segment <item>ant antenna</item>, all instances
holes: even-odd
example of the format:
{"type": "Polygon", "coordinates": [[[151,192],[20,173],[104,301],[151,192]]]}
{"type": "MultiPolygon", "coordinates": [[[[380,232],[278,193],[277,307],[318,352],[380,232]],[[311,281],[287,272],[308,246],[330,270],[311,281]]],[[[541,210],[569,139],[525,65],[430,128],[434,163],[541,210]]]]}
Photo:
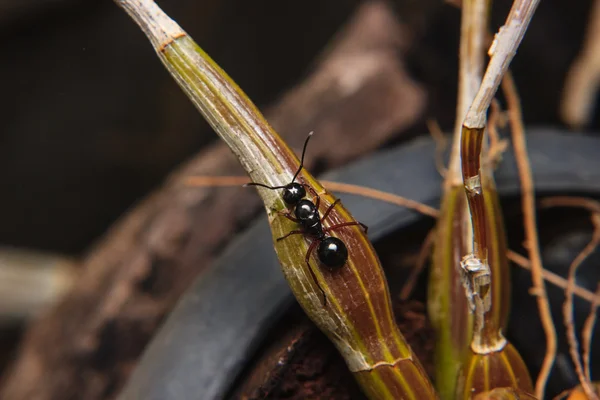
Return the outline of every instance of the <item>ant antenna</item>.
{"type": "MultiPolygon", "coordinates": [[[[304,143],[301,159],[301,162],[299,168],[296,172],[291,182],[292,183],[294,182],[298,175],[301,171],[303,167],[304,158],[308,142],[312,135],[313,135],[314,131],[311,131],[308,135],[308,136],[304,143]]],[[[272,190],[280,189],[284,189],[288,186],[287,185],[281,186],[270,186],[260,183],[252,182],[250,182],[243,185],[242,184],[243,187],[254,186],[258,186],[266,188],[272,190]]]]}
{"type": "Polygon", "coordinates": [[[314,133],[314,131],[311,131],[306,139],[304,143],[301,159],[301,162],[299,168],[295,174],[292,180],[292,184],[293,183],[298,175],[301,171],[303,167],[305,153],[306,151],[307,145],[310,139],[314,133]]]}
{"type": "Polygon", "coordinates": [[[283,189],[287,187],[285,186],[270,186],[260,183],[252,182],[250,182],[242,185],[243,187],[254,186],[258,186],[273,190],[278,189],[283,189]]]}

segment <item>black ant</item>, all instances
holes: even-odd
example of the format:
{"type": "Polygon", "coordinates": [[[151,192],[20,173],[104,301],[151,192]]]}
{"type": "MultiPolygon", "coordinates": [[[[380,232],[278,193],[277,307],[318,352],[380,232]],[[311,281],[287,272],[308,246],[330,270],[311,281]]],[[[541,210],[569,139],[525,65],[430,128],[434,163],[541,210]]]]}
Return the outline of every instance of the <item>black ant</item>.
{"type": "Polygon", "coordinates": [[[366,233],[369,228],[360,222],[349,222],[337,224],[326,228],[323,227],[323,223],[334,207],[340,202],[339,198],[328,207],[322,217],[319,216],[320,197],[310,185],[294,182],[302,169],[307,145],[314,132],[310,132],[304,144],[300,164],[291,182],[283,186],[270,186],[259,183],[248,183],[243,186],[260,186],[272,190],[283,189],[282,198],[288,207],[294,207],[294,218],[290,212],[280,212],[283,216],[301,225],[302,229],[292,231],[276,240],[280,241],[294,234],[303,234],[313,239],[308,249],[305,260],[313,279],[323,294],[324,298],[324,305],[326,305],[326,296],[317,279],[309,262],[311,254],[318,245],[317,255],[320,262],[331,269],[337,269],[343,266],[348,258],[348,249],[341,239],[326,235],[330,232],[344,227],[361,225],[366,233]],[[316,203],[304,198],[306,194],[305,186],[316,199],[316,203]]]}

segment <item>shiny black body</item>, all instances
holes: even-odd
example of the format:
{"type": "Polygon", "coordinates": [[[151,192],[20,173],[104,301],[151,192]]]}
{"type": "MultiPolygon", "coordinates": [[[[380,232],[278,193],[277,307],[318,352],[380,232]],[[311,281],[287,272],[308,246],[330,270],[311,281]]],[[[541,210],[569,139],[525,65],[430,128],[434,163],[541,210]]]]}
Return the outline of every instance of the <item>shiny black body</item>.
{"type": "Polygon", "coordinates": [[[319,215],[317,205],[306,199],[302,199],[295,205],[294,215],[301,225],[305,234],[311,237],[318,242],[317,255],[320,262],[326,266],[332,268],[338,268],[344,265],[348,257],[348,251],[343,241],[335,237],[327,236],[322,224],[323,221],[319,215]]]}
{"type": "Polygon", "coordinates": [[[285,203],[289,206],[295,205],[302,199],[306,196],[306,191],[303,185],[299,183],[295,182],[291,182],[290,184],[286,185],[283,192],[282,197],[285,203]]]}
{"type": "Polygon", "coordinates": [[[348,251],[346,245],[338,238],[329,236],[321,240],[317,249],[317,254],[320,261],[331,268],[338,268],[344,265],[348,258],[348,251]]]}
{"type": "Polygon", "coordinates": [[[308,235],[312,236],[316,239],[323,239],[324,237],[323,227],[321,221],[316,205],[312,202],[306,199],[302,199],[296,206],[294,212],[295,217],[296,217],[304,230],[308,235]]]}
{"type": "Polygon", "coordinates": [[[321,218],[319,214],[320,197],[310,186],[295,181],[302,168],[307,144],[313,132],[310,133],[304,144],[300,166],[290,183],[284,186],[269,186],[259,183],[250,183],[245,185],[261,186],[270,189],[283,189],[282,198],[288,207],[293,209],[293,217],[291,212],[279,212],[285,217],[299,224],[302,229],[292,231],[276,240],[281,241],[291,235],[302,234],[313,239],[307,252],[305,260],[315,282],[323,294],[324,298],[324,304],[326,304],[326,296],[317,279],[310,264],[310,256],[317,246],[317,256],[321,264],[333,269],[341,268],[348,260],[348,250],[343,241],[338,238],[326,235],[332,231],[343,227],[361,225],[366,232],[368,227],[358,222],[349,222],[337,224],[327,228],[323,228],[323,222],[331,211],[338,204],[339,199],[329,206],[321,218]],[[314,202],[305,198],[308,189],[311,193],[312,197],[316,199],[314,202]]]}

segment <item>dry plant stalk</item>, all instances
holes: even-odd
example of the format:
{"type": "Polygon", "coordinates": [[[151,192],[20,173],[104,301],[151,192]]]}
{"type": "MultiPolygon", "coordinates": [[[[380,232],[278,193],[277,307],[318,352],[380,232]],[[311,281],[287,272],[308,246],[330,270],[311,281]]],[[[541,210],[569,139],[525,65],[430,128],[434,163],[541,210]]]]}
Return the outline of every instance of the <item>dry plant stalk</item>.
{"type": "MultiPolygon", "coordinates": [[[[489,0],[471,0],[462,2],[461,38],[459,74],[459,91],[456,122],[450,163],[444,184],[444,191],[439,218],[436,227],[437,234],[429,283],[428,307],[429,315],[436,332],[436,386],[442,398],[447,399],[455,398],[457,377],[463,362],[468,355],[472,336],[473,318],[463,287],[460,262],[463,255],[473,253],[473,236],[475,219],[471,220],[466,195],[463,189],[464,155],[461,160],[461,136],[462,122],[480,87],[483,72],[485,43],[488,26],[489,0]]],[[[487,213],[480,212],[481,217],[490,219],[485,223],[490,229],[477,231],[486,236],[485,241],[491,243],[490,252],[492,274],[497,278],[491,282],[494,286],[491,313],[497,320],[497,326],[503,327],[507,320],[509,295],[508,284],[508,266],[506,256],[506,243],[499,203],[493,180],[490,172],[484,182],[489,194],[482,206],[488,209],[487,213]]]]}
{"type": "Polygon", "coordinates": [[[298,229],[298,224],[281,215],[287,211],[280,191],[259,187],[258,191],[266,208],[276,251],[285,277],[299,303],[310,318],[334,343],[367,396],[374,399],[433,399],[438,398],[424,370],[395,324],[389,290],[378,258],[366,235],[347,210],[304,169],[299,170],[298,159],[267,122],[259,111],[243,92],[193,40],[151,0],[116,0],[143,30],[151,41],[160,59],[194,104],[238,158],[253,181],[270,186],[285,186],[295,179],[307,188],[307,196],[315,205],[320,202],[323,227],[328,235],[340,238],[348,249],[348,260],[341,268],[334,270],[326,268],[319,263],[315,253],[309,250],[315,242],[300,234],[289,236],[290,232],[298,229]],[[326,230],[333,226],[339,227],[332,231],[326,230]]]}
{"type": "Polygon", "coordinates": [[[507,71],[510,63],[514,57],[536,8],[540,0],[515,0],[504,25],[503,25],[495,36],[493,43],[488,52],[490,56],[490,60],[481,84],[463,122],[463,129],[470,129],[483,132],[486,120],[486,113],[504,75],[507,71]]]}
{"type": "Polygon", "coordinates": [[[520,393],[529,394],[533,392],[533,385],[527,368],[519,353],[503,336],[496,319],[491,311],[492,301],[492,278],[489,267],[474,254],[465,257],[463,264],[464,281],[471,308],[474,314],[474,329],[469,353],[460,372],[457,386],[456,399],[469,399],[481,393],[485,393],[498,388],[512,389],[520,393]]]}
{"type": "Polygon", "coordinates": [[[508,306],[501,303],[498,291],[506,292],[509,284],[508,275],[507,252],[498,196],[492,175],[489,171],[489,162],[486,169],[481,165],[483,140],[483,131],[463,128],[461,138],[461,154],[463,181],[473,227],[473,252],[466,255],[461,262],[463,282],[471,310],[474,315],[473,334],[469,352],[460,372],[456,392],[456,398],[470,399],[474,396],[500,388],[528,394],[533,392],[533,385],[527,368],[519,353],[502,335],[502,331],[505,315],[501,312],[507,310],[508,306]]]}
{"type": "Polygon", "coordinates": [[[471,337],[472,319],[463,290],[459,273],[460,255],[469,252],[468,239],[465,235],[469,227],[466,221],[467,211],[463,193],[460,187],[444,192],[440,212],[440,216],[436,224],[432,260],[430,271],[427,300],[428,314],[436,334],[435,365],[436,387],[442,399],[454,399],[457,376],[471,337]]]}
{"type": "Polygon", "coordinates": [[[475,316],[472,341],[469,354],[460,373],[456,392],[458,398],[470,398],[474,395],[497,388],[514,388],[529,394],[533,389],[528,371],[522,359],[514,347],[507,342],[502,335],[502,308],[496,290],[506,290],[506,279],[504,287],[495,281],[500,280],[508,273],[507,265],[494,271],[491,267],[491,254],[498,254],[505,261],[506,251],[492,253],[492,247],[501,241],[501,235],[494,240],[490,240],[489,235],[501,226],[502,220],[494,217],[499,210],[492,174],[482,169],[481,158],[487,111],[502,79],[520,43],[535,9],[538,1],[523,1],[515,0],[505,23],[496,36],[489,51],[491,58],[481,84],[462,124],[461,137],[461,156],[462,176],[473,227],[473,251],[465,256],[461,264],[464,275],[465,289],[475,316]]]}

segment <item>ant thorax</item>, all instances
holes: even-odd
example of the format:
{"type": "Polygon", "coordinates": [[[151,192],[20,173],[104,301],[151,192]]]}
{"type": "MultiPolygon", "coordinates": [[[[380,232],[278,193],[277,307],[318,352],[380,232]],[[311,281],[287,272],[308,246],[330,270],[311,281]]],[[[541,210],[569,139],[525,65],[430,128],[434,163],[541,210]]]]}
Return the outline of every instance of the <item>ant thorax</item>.
{"type": "Polygon", "coordinates": [[[303,199],[298,202],[295,208],[294,213],[297,218],[302,221],[309,219],[319,212],[318,211],[315,204],[310,201],[311,200],[303,199]]]}

